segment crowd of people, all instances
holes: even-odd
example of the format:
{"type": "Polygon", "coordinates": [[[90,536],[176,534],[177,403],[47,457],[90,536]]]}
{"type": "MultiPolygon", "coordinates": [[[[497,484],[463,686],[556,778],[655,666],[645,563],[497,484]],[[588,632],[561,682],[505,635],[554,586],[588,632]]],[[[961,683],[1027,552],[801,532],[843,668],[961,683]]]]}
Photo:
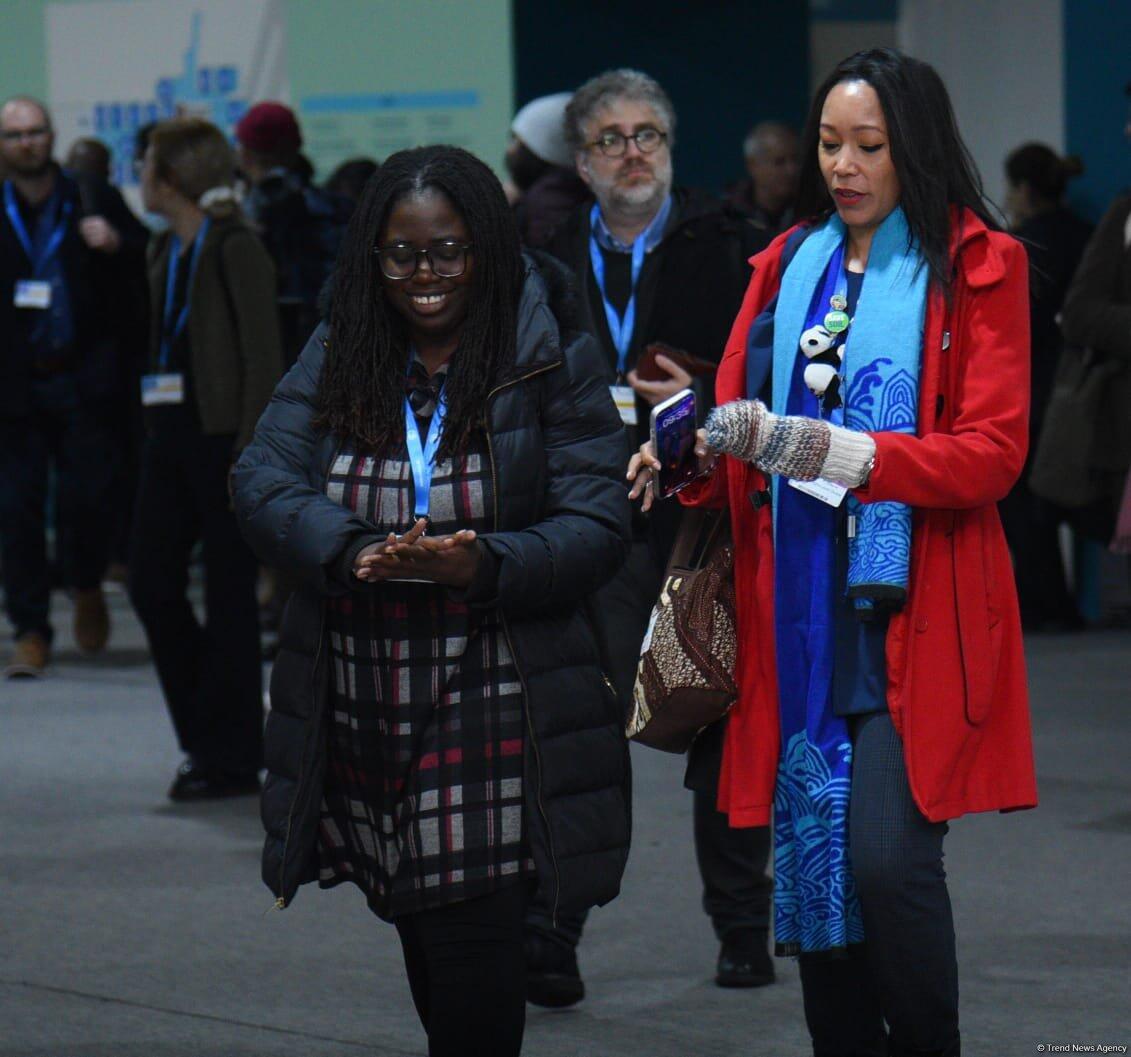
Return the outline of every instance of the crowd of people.
{"type": "Polygon", "coordinates": [[[727,716],[698,733],[685,761],[704,908],[718,941],[717,985],[758,988],[775,980],[773,954],[800,957],[805,1019],[818,1056],[959,1054],[958,965],[942,855],[948,820],[965,813],[1036,806],[1021,630],[1080,626],[1057,535],[1062,522],[1110,542],[1131,464],[1126,413],[1095,424],[1102,498],[1080,513],[1031,492],[1027,472],[1067,339],[1119,363],[1111,407],[1131,381],[1131,198],[1120,199],[1094,232],[1062,204],[1076,162],[1034,143],[1008,156],[1008,227],[985,198],[940,78],[929,65],[882,48],[847,57],[818,88],[803,130],[763,120],[741,144],[746,173],[720,197],[676,182],[677,112],[664,88],[644,72],[620,68],[524,106],[513,119],[505,185],[482,160],[457,147],[427,146],[348,163],[316,185],[294,111],[275,101],[251,106],[229,139],[212,123],[186,115],[143,129],[136,154],[145,224],[107,181],[108,154],[98,141],[80,140],[58,165],[47,107],[25,96],[0,107],[5,216],[0,221],[0,568],[14,642],[7,678],[42,676],[51,663],[50,591],[58,581],[73,594],[76,644],[96,653],[112,634],[101,579],[120,560],[184,758],[167,793],[175,802],[263,794],[264,880],[285,908],[303,883],[358,885],[373,913],[398,929],[411,994],[434,1057],[519,1054],[527,1003],[567,1007],[586,995],[578,955],[588,909],[616,898],[630,846],[631,773],[624,729],[648,622],[687,508],[726,509],[735,549],[738,698],[727,716]],[[651,409],[687,389],[697,396],[699,477],[675,499],[657,499],[651,409]],[[260,624],[280,624],[264,725],[260,624]],[[806,337],[816,333],[831,368],[814,384],[806,337]],[[203,622],[188,598],[194,560],[204,578],[203,622]]]}

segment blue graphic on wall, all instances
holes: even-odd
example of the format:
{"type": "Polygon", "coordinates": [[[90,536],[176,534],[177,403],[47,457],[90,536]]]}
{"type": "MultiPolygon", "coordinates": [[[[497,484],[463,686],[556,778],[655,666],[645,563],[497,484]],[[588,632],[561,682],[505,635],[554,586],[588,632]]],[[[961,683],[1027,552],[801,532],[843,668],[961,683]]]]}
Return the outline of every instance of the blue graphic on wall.
{"type": "Polygon", "coordinates": [[[205,117],[230,134],[232,128],[249,106],[248,101],[238,96],[240,85],[239,69],[232,65],[201,65],[199,59],[203,12],[192,13],[189,44],[184,53],[183,66],[179,75],[162,77],[155,83],[152,99],[124,101],[98,101],[93,104],[88,124],[90,133],[103,141],[110,148],[113,158],[111,180],[121,186],[136,186],[138,179],[132,163],[137,130],[145,124],[173,117],[182,111],[205,117]]]}

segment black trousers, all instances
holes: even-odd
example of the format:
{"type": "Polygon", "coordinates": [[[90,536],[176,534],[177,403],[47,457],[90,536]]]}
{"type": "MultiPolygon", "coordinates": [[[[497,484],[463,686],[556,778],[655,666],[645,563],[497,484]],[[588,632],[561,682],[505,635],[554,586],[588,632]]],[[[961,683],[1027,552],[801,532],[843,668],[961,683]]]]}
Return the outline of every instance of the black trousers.
{"type": "Polygon", "coordinates": [[[954,927],[942,860],[947,824],[928,822],[915,807],[908,784],[901,741],[887,712],[852,719],[854,754],[849,819],[849,847],[864,920],[865,944],[850,949],[847,959],[802,955],[800,965],[806,1019],[813,1042],[815,1057],[955,1057],[959,1054],[958,991],[954,927]]]}
{"type": "Polygon", "coordinates": [[[1059,540],[1059,525],[1064,518],[1062,511],[1030,491],[1027,484],[1031,455],[1021,479],[999,504],[999,511],[1009,547],[1012,554],[1022,620],[1024,627],[1038,629],[1046,622],[1075,624],[1080,621],[1079,612],[1068,586],[1059,540]]]}
{"type": "MultiPolygon", "coordinates": [[[[766,875],[770,846],[769,828],[733,829],[715,807],[722,748],[722,723],[716,726],[700,735],[690,754],[686,785],[694,790],[694,837],[697,861],[703,883],[703,906],[720,941],[741,930],[768,930],[772,882],[766,875]]],[[[636,542],[619,574],[597,594],[593,610],[602,622],[601,632],[609,647],[609,673],[627,714],[641,645],[664,573],[647,543],[636,542]]],[[[536,895],[527,914],[527,926],[547,939],[575,948],[580,940],[587,914],[558,914],[555,926],[549,906],[536,895]]]]}
{"type": "Polygon", "coordinates": [[[685,784],[693,790],[694,845],[703,889],[703,908],[710,919],[718,940],[724,943],[738,932],[769,932],[773,882],[767,871],[771,850],[771,827],[732,828],[726,815],[716,808],[725,726],[721,721],[702,731],[690,750],[685,784]]]}
{"type": "Polygon", "coordinates": [[[54,469],[60,565],[65,585],[82,590],[98,587],[105,569],[112,518],[112,494],[118,460],[116,442],[104,409],[83,404],[73,375],[63,374],[43,379],[34,385],[28,416],[0,421],[0,554],[7,614],[17,636],[37,631],[50,640],[49,604],[51,580],[46,543],[49,479],[54,469]]]}
{"type": "Polygon", "coordinates": [[[145,630],[181,749],[203,765],[235,774],[258,770],[262,763],[262,683],[256,593],[257,563],[239,533],[228,495],[227,476],[231,461],[233,436],[205,436],[188,427],[149,436],[144,444],[129,561],[129,594],[145,630]],[[189,558],[198,540],[202,546],[205,587],[205,622],[200,624],[187,597],[189,558]]]}
{"type": "Polygon", "coordinates": [[[428,1038],[428,1057],[517,1057],[521,1051],[526,1011],[526,971],[523,947],[523,917],[529,887],[524,884],[513,884],[489,895],[406,916],[396,921],[413,1001],[428,1038]]]}

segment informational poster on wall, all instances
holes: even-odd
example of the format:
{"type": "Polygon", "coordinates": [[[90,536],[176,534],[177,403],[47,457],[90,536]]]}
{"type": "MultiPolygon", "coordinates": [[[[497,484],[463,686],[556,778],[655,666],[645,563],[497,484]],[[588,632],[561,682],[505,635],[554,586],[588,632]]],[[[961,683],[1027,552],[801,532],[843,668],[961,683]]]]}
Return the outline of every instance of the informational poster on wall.
{"type": "Polygon", "coordinates": [[[261,98],[290,99],[283,0],[140,0],[114,0],[110,2],[51,3],[46,6],[47,67],[49,92],[61,153],[78,137],[96,137],[112,148],[114,181],[125,189],[137,185],[133,162],[136,132],[144,124],[185,113],[208,118],[229,133],[250,104],[261,98]]]}
{"type": "Polygon", "coordinates": [[[148,122],[187,112],[207,117],[229,133],[248,106],[263,99],[286,101],[298,112],[304,135],[304,150],[322,179],[340,162],[357,156],[381,160],[400,148],[440,142],[467,147],[499,171],[513,109],[510,0],[363,0],[89,0],[81,3],[48,1],[42,5],[45,30],[48,101],[54,112],[61,157],[76,138],[93,135],[113,149],[115,181],[128,191],[137,185],[132,163],[136,130],[148,122]]]}
{"type": "Polygon", "coordinates": [[[291,91],[302,119],[307,152],[322,174],[348,158],[362,156],[380,161],[398,149],[444,142],[467,148],[499,171],[513,113],[512,15],[509,0],[324,0],[315,3],[296,0],[288,5],[292,63],[291,91]]]}

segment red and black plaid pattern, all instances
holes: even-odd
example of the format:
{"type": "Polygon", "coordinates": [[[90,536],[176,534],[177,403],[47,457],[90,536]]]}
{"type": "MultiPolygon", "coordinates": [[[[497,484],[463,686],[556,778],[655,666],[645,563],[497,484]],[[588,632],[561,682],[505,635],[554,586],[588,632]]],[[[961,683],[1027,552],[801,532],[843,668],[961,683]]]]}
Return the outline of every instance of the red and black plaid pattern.
{"type": "MultiPolygon", "coordinates": [[[[533,872],[523,841],[523,698],[520,680],[496,611],[475,611],[450,599],[445,587],[389,583],[328,602],[332,673],[328,762],[319,838],[320,882],[325,888],[350,880],[363,890],[373,911],[386,919],[484,894],[533,872]]],[[[368,519],[380,533],[404,531],[413,521],[413,484],[407,453],[379,460],[343,449],[332,466],[327,495],[368,519]]],[[[484,438],[479,437],[465,457],[436,465],[430,492],[431,532],[443,535],[464,527],[487,532],[494,498],[484,438]]]]}

